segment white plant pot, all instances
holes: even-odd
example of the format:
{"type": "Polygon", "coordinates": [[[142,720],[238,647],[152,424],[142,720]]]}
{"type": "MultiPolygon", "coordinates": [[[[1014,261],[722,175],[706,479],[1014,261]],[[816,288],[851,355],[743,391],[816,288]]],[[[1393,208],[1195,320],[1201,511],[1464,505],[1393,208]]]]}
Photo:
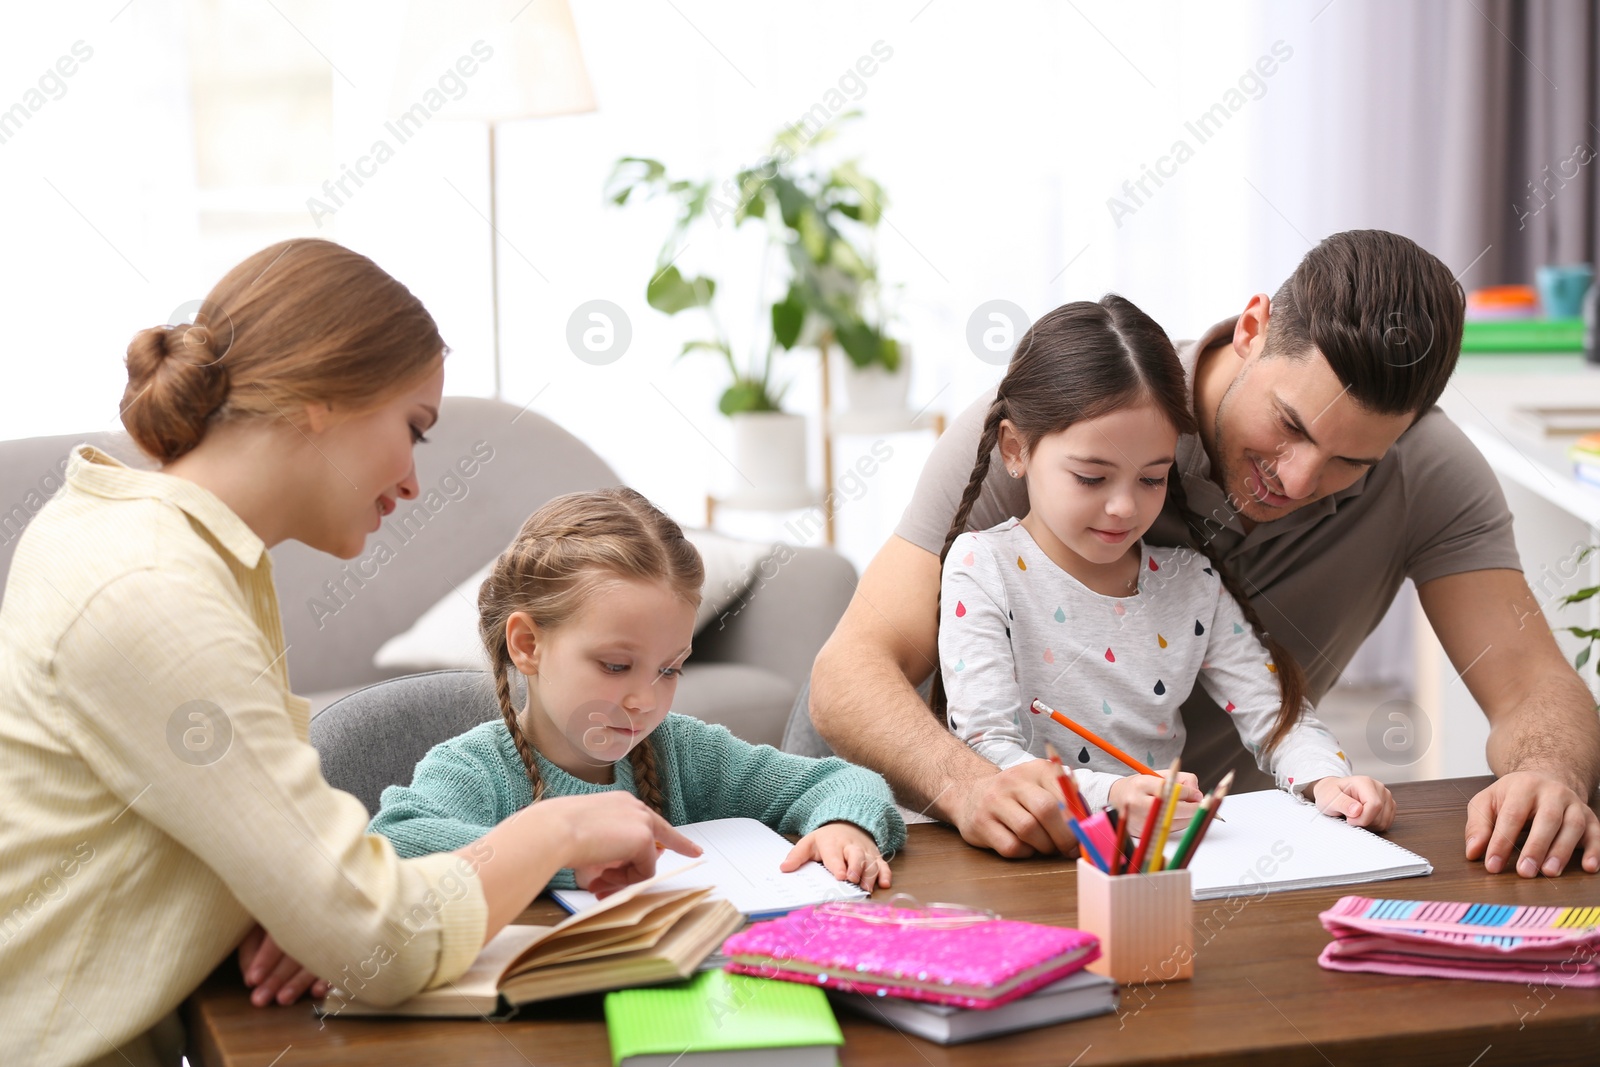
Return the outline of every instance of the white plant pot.
{"type": "Polygon", "coordinates": [[[899,367],[894,373],[888,372],[880,363],[860,369],[847,358],[843,358],[844,370],[843,380],[848,411],[853,412],[897,412],[905,410],[910,384],[910,345],[901,344],[899,367]]]}
{"type": "Polygon", "coordinates": [[[733,415],[733,463],[743,477],[738,478],[733,497],[746,506],[802,507],[812,496],[807,474],[808,449],[805,416],[783,412],[747,412],[733,415]]]}

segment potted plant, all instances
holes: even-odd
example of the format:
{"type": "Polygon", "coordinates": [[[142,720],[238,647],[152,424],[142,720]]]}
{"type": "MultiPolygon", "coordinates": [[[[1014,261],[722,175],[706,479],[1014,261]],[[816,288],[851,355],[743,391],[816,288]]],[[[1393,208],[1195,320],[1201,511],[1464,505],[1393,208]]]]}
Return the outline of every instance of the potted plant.
{"type": "MultiPolygon", "coordinates": [[[[814,151],[837,134],[837,122],[808,135],[798,126],[777,136],[771,154],[721,184],[670,177],[664,163],[644,157],[620,158],[607,184],[607,196],[618,205],[665,196],[676,202],[677,211],[645,293],[650,306],[671,316],[696,308],[705,314],[713,336],[686,342],[679,356],[706,351],[726,360],[731,381],[719,400],[719,409],[734,420],[736,449],[766,441],[792,450],[795,458],[781,465],[740,452],[735,464],[755,482],[754,468],[804,472],[804,423],[781,409],[784,388],[773,383],[774,360],[778,352],[837,344],[862,382],[900,391],[892,406],[903,406],[906,367],[900,343],[885,333],[886,315],[871,239],[882,216],[883,190],[850,159],[827,167],[814,151]],[[766,283],[757,297],[765,307],[766,335],[755,340],[747,364],[741,366],[715,312],[716,280],[706,275],[685,276],[676,263],[694,228],[727,223],[764,225],[767,237],[758,276],[766,283]],[[776,278],[766,270],[779,251],[788,269],[776,278]],[[776,428],[787,419],[790,429],[776,428]]],[[[862,385],[851,385],[852,397],[860,396],[862,385]]],[[[877,397],[870,406],[885,406],[889,402],[877,397]]]]}

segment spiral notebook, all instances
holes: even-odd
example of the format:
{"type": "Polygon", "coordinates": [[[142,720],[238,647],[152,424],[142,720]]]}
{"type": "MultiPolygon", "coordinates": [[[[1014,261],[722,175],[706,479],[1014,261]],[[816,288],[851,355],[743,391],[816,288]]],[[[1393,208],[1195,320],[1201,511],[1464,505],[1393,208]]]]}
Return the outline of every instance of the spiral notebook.
{"type": "Polygon", "coordinates": [[[1222,818],[1213,822],[1188,865],[1195,901],[1310,888],[1341,886],[1420,876],[1432,873],[1430,861],[1378,835],[1317,811],[1313,805],[1279,789],[1229,795],[1220,810],[1222,818]]]}

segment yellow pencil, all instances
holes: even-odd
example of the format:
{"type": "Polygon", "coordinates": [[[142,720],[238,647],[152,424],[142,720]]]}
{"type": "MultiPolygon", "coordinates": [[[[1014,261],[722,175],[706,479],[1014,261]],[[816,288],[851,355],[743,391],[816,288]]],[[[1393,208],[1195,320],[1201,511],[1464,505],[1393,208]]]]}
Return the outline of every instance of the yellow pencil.
{"type": "Polygon", "coordinates": [[[1164,867],[1164,848],[1169,835],[1181,789],[1178,779],[1180,760],[1175,758],[1169,771],[1170,790],[1158,835],[1152,846],[1149,869],[1150,873],[1160,872],[1164,867]]]}

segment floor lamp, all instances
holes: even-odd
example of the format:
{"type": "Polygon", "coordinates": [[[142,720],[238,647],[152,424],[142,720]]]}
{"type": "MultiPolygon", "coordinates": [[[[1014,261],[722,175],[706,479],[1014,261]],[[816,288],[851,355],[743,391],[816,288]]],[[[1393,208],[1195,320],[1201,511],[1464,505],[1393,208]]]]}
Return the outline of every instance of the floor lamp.
{"type": "Polygon", "coordinates": [[[419,103],[429,108],[429,93],[441,94],[441,79],[465,87],[458,99],[446,98],[437,110],[440,118],[479,120],[487,124],[491,288],[495,397],[503,400],[499,279],[499,249],[496,126],[504,121],[582,113],[595,110],[595,100],[566,0],[412,0],[407,11],[391,106],[401,116],[419,103]]]}

